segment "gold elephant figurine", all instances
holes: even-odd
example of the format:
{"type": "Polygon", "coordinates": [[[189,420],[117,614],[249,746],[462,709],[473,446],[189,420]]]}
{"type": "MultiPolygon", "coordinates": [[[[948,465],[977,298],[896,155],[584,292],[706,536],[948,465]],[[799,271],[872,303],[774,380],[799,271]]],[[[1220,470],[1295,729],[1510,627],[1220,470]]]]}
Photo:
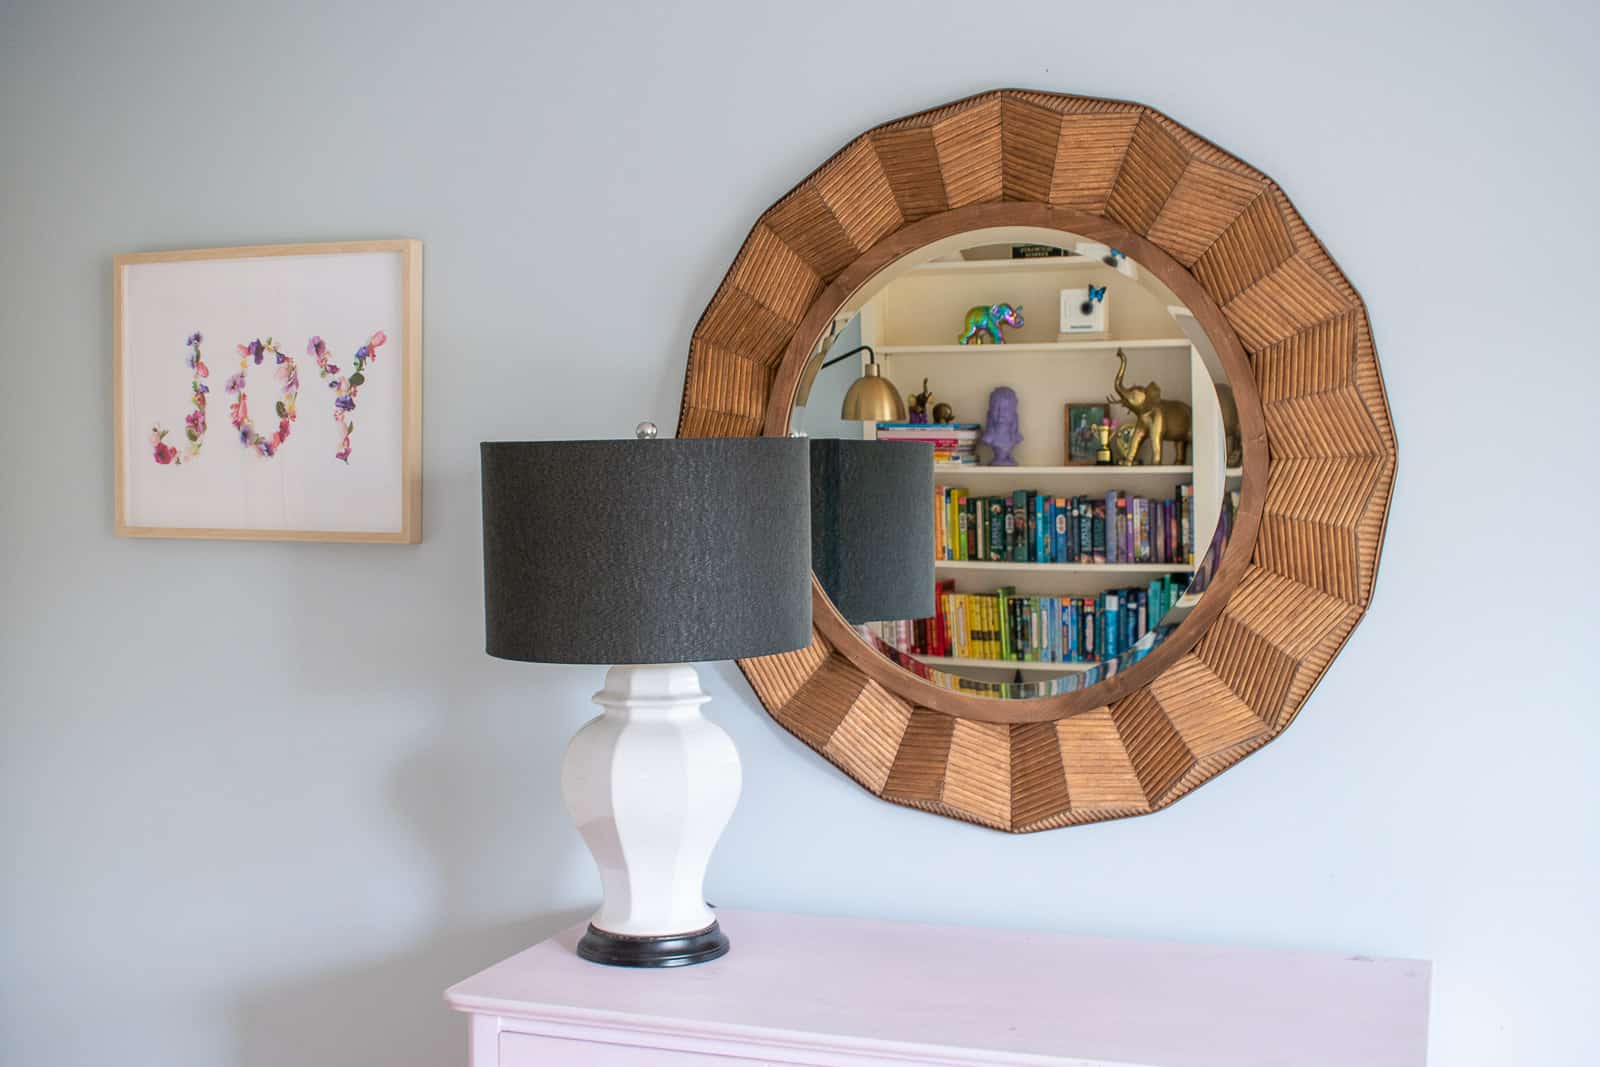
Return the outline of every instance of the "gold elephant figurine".
{"type": "Polygon", "coordinates": [[[1159,385],[1153,381],[1143,386],[1125,386],[1124,381],[1128,360],[1120,347],[1117,351],[1119,366],[1114,382],[1115,396],[1107,396],[1107,404],[1125,407],[1135,417],[1128,435],[1119,435],[1118,450],[1123,465],[1136,464],[1139,451],[1146,439],[1151,442],[1151,462],[1156,465],[1162,464],[1165,443],[1170,441],[1177,445],[1177,464],[1189,463],[1189,449],[1192,433],[1192,411],[1189,405],[1180,401],[1163,399],[1159,385]]]}
{"type": "Polygon", "coordinates": [[[911,423],[925,423],[930,420],[934,399],[934,395],[928,387],[928,379],[924,377],[921,392],[907,395],[907,407],[911,423]]]}

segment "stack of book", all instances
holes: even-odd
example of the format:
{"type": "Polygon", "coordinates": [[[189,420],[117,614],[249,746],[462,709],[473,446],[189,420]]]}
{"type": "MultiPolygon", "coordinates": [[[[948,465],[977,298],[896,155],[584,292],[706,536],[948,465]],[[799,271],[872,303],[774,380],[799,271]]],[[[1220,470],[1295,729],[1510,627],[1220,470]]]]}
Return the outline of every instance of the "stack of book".
{"type": "Polygon", "coordinates": [[[1006,496],[976,497],[963,488],[935,486],[935,559],[963,561],[1059,563],[1141,563],[1194,564],[1193,484],[1182,484],[1169,500],[1131,496],[1113,491],[1102,497],[1057,497],[1030,490],[1018,490],[1006,496]]]}
{"type": "Polygon", "coordinates": [[[1098,663],[1118,657],[1155,629],[1186,589],[1187,575],[1164,575],[1145,586],[1123,588],[1085,596],[1019,596],[1013,587],[1003,587],[988,595],[955,593],[953,581],[942,581],[937,586],[936,615],[927,619],[889,621],[870,625],[882,640],[905,652],[930,656],[1029,663],[1098,663]]]}
{"type": "Polygon", "coordinates": [[[976,447],[981,427],[977,424],[945,423],[921,423],[879,422],[875,436],[882,441],[915,441],[932,443],[934,450],[934,463],[939,464],[955,464],[976,465],[976,447]]]}

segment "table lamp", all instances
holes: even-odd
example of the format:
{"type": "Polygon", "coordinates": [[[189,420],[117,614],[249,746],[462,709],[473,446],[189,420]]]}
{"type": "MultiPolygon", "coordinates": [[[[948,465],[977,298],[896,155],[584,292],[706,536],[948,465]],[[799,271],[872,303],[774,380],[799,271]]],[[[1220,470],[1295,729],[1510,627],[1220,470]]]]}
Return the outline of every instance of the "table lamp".
{"type": "Polygon", "coordinates": [[[600,870],[604,899],[576,950],[585,959],[619,966],[664,967],[707,962],[728,952],[729,942],[703,898],[706,864],[735,806],[741,784],[739,759],[731,738],[699,711],[707,700],[691,662],[777,654],[806,646],[812,639],[807,441],[787,438],[654,439],[654,427],[644,423],[637,440],[482,443],[481,448],[487,652],[502,659],[611,665],[595,701],[604,711],[575,734],[562,764],[562,789],[567,807],[600,870]]]}

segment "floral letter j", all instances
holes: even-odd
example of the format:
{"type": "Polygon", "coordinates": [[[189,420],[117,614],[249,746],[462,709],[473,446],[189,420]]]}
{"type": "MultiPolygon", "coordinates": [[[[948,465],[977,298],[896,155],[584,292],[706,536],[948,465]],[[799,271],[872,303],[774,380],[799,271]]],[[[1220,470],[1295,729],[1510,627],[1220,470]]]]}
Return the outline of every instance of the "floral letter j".
{"type": "MultiPolygon", "coordinates": [[[[281,351],[270,337],[263,341],[258,338],[236,347],[240,357],[239,370],[228,378],[224,391],[237,397],[229,406],[230,420],[242,446],[266,460],[276,456],[289,437],[297,417],[296,406],[300,385],[296,360],[281,351]],[[262,365],[269,354],[273,357],[275,375],[280,383],[280,396],[275,405],[276,427],[265,435],[258,430],[250,416],[247,403],[247,373],[250,365],[262,365]]],[[[366,367],[377,359],[377,349],[388,341],[385,332],[376,330],[354,354],[352,373],[342,377],[339,367],[329,361],[326,345],[320,336],[313,336],[307,345],[307,354],[315,359],[321,376],[333,392],[333,417],[339,428],[340,443],[334,457],[348,464],[352,449],[351,438],[355,425],[349,414],[354,411],[359,387],[366,382],[366,367]]],[[[191,401],[194,410],[185,418],[187,444],[181,449],[165,442],[169,432],[158,424],[152,428],[151,443],[155,463],[178,466],[198,458],[207,428],[206,415],[209,370],[201,358],[202,335],[197,330],[186,339],[186,365],[192,370],[191,401]]]]}

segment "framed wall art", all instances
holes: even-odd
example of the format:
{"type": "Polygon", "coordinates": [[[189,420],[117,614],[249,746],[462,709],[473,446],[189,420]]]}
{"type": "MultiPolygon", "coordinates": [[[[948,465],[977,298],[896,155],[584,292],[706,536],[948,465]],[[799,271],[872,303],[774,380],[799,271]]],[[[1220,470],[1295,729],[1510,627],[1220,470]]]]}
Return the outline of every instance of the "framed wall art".
{"type": "Polygon", "coordinates": [[[114,409],[116,531],[119,536],[415,543],[421,539],[421,243],[414,239],[244,247],[122,255],[115,258],[114,409]]]}

